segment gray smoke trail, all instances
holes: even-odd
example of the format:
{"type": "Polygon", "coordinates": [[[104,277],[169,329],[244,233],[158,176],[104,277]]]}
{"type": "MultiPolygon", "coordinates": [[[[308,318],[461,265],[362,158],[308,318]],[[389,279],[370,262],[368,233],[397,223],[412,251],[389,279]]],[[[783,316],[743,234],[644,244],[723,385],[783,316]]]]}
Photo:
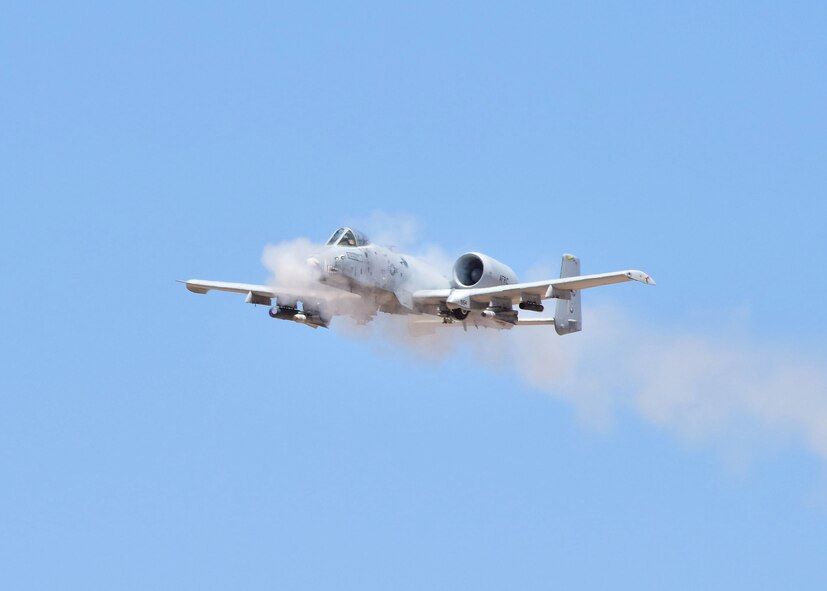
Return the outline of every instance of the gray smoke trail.
{"type": "MultiPolygon", "coordinates": [[[[594,428],[610,427],[618,411],[631,410],[642,419],[692,444],[713,445],[725,452],[749,453],[767,446],[766,441],[799,443],[827,460],[827,369],[817,360],[789,346],[758,344],[730,337],[682,333],[643,327],[622,310],[587,307],[584,332],[562,337],[547,327],[521,327],[506,331],[439,326],[434,334],[416,337],[410,334],[407,318],[380,314],[375,321],[362,327],[344,318],[336,318],[331,327],[354,337],[371,339],[380,345],[390,340],[421,359],[439,361],[455,358],[459,350],[470,351],[475,361],[491,369],[510,371],[527,384],[573,406],[578,416],[594,428]]],[[[300,239],[266,247],[262,261],[273,274],[274,284],[316,287],[304,260],[321,246],[300,239]]],[[[410,244],[415,234],[415,219],[384,215],[374,216],[387,229],[401,226],[399,244],[410,244]]],[[[442,250],[432,246],[419,252],[420,257],[447,271],[452,263],[442,250]]],[[[393,242],[392,232],[386,232],[384,240],[393,242]]]]}

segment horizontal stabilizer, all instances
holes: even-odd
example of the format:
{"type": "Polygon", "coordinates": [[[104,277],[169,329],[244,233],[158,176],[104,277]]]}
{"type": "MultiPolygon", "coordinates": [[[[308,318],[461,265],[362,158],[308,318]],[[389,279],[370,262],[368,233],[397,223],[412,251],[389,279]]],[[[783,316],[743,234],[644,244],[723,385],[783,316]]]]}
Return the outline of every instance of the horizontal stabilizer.
{"type": "Polygon", "coordinates": [[[543,317],[541,318],[518,318],[516,324],[519,326],[541,326],[554,325],[556,320],[552,317],[543,317]]]}

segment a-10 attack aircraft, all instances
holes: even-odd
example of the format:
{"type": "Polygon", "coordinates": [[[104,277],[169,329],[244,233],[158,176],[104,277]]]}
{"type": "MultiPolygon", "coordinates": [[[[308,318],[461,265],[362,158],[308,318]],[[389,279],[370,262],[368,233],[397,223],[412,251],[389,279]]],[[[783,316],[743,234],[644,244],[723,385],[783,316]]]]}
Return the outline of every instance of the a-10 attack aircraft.
{"type": "Polygon", "coordinates": [[[553,325],[560,336],[582,330],[580,289],[631,281],[654,285],[655,281],[647,274],[637,269],[590,275],[580,275],[580,261],[576,256],[563,255],[560,278],[521,283],[510,267],[482,253],[470,252],[461,255],[454,264],[451,278],[446,277],[421,260],[372,243],[365,235],[351,228],[343,227],[334,233],[321,251],[307,259],[309,281],[306,285],[278,286],[198,280],[184,282],[189,291],[200,294],[215,290],[246,294],[246,303],[269,305],[271,318],[295,321],[315,328],[328,326],[334,315],[349,315],[361,323],[368,322],[379,312],[410,315],[415,325],[451,325],[502,328],[526,325],[553,325]],[[543,299],[557,299],[554,317],[524,317],[513,307],[516,303],[521,311],[544,312],[543,299]]]}

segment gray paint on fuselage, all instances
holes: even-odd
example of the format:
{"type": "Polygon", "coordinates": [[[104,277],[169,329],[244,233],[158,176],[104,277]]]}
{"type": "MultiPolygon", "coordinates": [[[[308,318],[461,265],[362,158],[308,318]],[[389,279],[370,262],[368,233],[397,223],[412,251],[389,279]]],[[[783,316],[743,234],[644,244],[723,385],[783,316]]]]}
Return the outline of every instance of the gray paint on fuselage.
{"type": "Polygon", "coordinates": [[[412,297],[413,292],[420,289],[431,289],[450,288],[451,284],[447,277],[437,272],[426,263],[410,255],[398,253],[387,248],[371,244],[366,246],[356,247],[329,246],[316,257],[323,262],[322,281],[331,285],[356,293],[375,302],[377,309],[394,313],[425,312],[414,305],[412,297]]]}

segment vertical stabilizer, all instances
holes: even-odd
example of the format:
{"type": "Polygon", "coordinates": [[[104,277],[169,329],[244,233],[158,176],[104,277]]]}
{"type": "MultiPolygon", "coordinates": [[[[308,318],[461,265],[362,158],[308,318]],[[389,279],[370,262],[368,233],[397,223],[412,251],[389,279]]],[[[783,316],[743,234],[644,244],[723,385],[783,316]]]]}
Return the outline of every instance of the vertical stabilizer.
{"type": "MultiPolygon", "coordinates": [[[[554,319],[556,332],[560,335],[568,334],[582,330],[582,316],[579,290],[568,290],[558,295],[554,319]]],[[[560,278],[580,276],[580,262],[579,258],[569,254],[565,254],[562,260],[560,278]]]]}

